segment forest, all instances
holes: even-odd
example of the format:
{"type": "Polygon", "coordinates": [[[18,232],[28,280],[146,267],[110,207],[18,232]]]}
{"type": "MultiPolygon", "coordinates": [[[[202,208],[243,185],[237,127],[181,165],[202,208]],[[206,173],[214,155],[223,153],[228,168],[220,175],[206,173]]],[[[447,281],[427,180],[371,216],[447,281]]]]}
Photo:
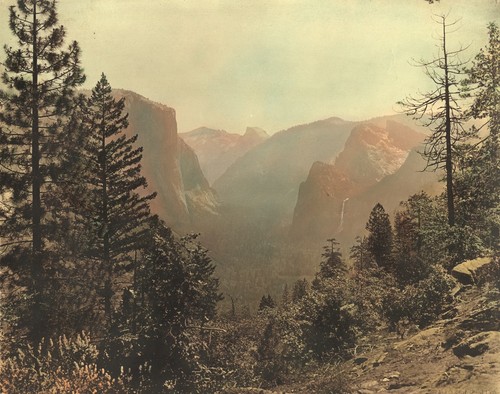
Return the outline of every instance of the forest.
{"type": "Polygon", "coordinates": [[[341,247],[335,238],[315,241],[325,244],[313,281],[303,277],[283,287],[281,294],[263,294],[259,304],[240,309],[230,294],[223,294],[216,273],[216,265],[198,233],[180,234],[151,209],[157,193],[147,191],[148,181],[142,172],[143,150],[135,137],[124,133],[129,124],[124,98],[117,98],[104,72],[90,93],[81,89],[85,79],[79,43],[68,39],[66,30],[58,21],[56,0],[20,0],[9,8],[9,26],[16,44],[6,45],[0,88],[0,347],[0,392],[10,393],[232,393],[302,387],[300,392],[337,393],[357,392],[343,365],[369,346],[372,335],[385,332],[402,339],[437,322],[454,304],[458,283],[452,271],[460,262],[482,258],[489,261],[471,285],[497,300],[500,286],[500,154],[499,150],[500,104],[500,36],[496,22],[483,27],[486,45],[467,62],[447,46],[447,33],[455,24],[446,16],[435,18],[442,32],[438,56],[418,63],[434,87],[431,91],[402,98],[398,108],[428,130],[421,154],[427,162],[422,170],[442,173],[443,192],[434,196],[422,191],[403,200],[394,216],[377,203],[366,220],[365,234],[359,234],[354,245],[341,247]],[[228,308],[219,307],[223,298],[228,308]],[[304,379],[315,380],[309,387],[304,379]]]}

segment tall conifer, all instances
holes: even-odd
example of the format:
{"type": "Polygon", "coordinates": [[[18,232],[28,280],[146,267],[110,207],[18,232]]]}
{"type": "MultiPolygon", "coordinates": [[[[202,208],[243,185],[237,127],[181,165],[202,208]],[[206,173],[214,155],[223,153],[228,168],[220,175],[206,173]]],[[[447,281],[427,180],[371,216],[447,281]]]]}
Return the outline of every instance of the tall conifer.
{"type": "Polygon", "coordinates": [[[469,144],[469,154],[465,156],[460,166],[460,171],[456,180],[456,186],[459,196],[458,205],[461,222],[461,226],[467,225],[478,231],[485,245],[493,249],[498,249],[500,242],[500,144],[499,136],[500,126],[500,32],[497,23],[489,23],[488,28],[488,43],[474,58],[471,66],[467,71],[468,78],[464,81],[466,88],[466,95],[472,99],[472,104],[469,110],[470,116],[477,120],[482,120],[482,124],[478,129],[472,128],[482,137],[479,141],[469,144]]]}
{"type": "Polygon", "coordinates": [[[112,95],[112,89],[103,73],[92,93],[83,111],[83,124],[88,134],[88,142],[84,148],[88,164],[86,175],[89,190],[87,201],[82,208],[81,214],[89,220],[92,227],[93,241],[89,251],[92,256],[101,262],[104,281],[103,294],[106,318],[109,322],[112,317],[112,300],[114,292],[114,282],[119,275],[129,269],[133,260],[133,252],[141,247],[147,231],[146,222],[150,216],[149,202],[156,194],[139,193],[147,187],[147,181],[141,174],[142,147],[135,147],[137,135],[128,138],[123,132],[128,126],[128,114],[124,113],[124,98],[115,101],[112,95]]]}
{"type": "Polygon", "coordinates": [[[0,192],[2,199],[0,214],[3,221],[0,231],[0,241],[9,252],[10,261],[18,270],[26,263],[25,270],[31,307],[29,327],[32,339],[36,340],[45,334],[47,319],[47,304],[44,300],[49,277],[48,262],[49,237],[52,217],[47,213],[54,211],[52,195],[59,182],[61,173],[60,156],[67,134],[61,131],[67,116],[74,105],[74,91],[85,79],[80,63],[80,49],[75,41],[65,48],[65,29],[57,23],[56,0],[18,0],[16,6],[11,6],[9,24],[11,30],[17,39],[17,47],[5,46],[6,57],[2,79],[6,89],[0,92],[2,106],[0,139],[1,145],[0,192]]]}

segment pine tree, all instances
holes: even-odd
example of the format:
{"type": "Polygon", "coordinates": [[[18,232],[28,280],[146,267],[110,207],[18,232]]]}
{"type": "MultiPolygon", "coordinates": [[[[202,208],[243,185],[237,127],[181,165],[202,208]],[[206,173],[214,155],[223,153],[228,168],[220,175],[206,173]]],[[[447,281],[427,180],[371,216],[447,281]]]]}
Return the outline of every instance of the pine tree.
{"type": "Polygon", "coordinates": [[[287,283],[285,283],[282,294],[281,299],[281,306],[285,308],[290,304],[291,298],[289,289],[287,283]]]}
{"type": "Polygon", "coordinates": [[[442,28],[442,34],[440,40],[440,52],[437,58],[430,61],[421,60],[417,65],[424,68],[426,76],[435,84],[432,91],[422,94],[417,98],[410,96],[398,103],[406,114],[422,122],[424,126],[431,128],[432,132],[426,139],[423,155],[427,160],[426,169],[434,170],[444,168],[445,172],[448,219],[449,226],[455,226],[455,204],[453,184],[454,168],[457,161],[455,156],[457,148],[461,143],[471,137],[463,128],[463,124],[466,119],[464,111],[461,107],[461,99],[460,78],[463,74],[463,67],[465,63],[460,60],[459,56],[464,49],[450,50],[447,39],[450,30],[457,22],[448,23],[445,16],[440,16],[438,22],[442,28]]]}
{"type": "MultiPolygon", "coordinates": [[[[141,327],[137,334],[135,354],[117,355],[117,366],[124,366],[124,357],[130,357],[136,368],[144,361],[151,365],[154,378],[161,386],[169,378],[180,386],[188,383],[184,381],[193,377],[193,369],[199,370],[200,358],[196,356],[195,348],[207,345],[194,339],[192,333],[203,330],[205,325],[215,317],[217,303],[223,296],[218,292],[219,282],[214,276],[215,267],[207,252],[196,240],[197,235],[190,235],[177,240],[170,229],[156,219],[152,219],[150,241],[143,251],[136,269],[133,287],[135,314],[125,319],[141,327]]],[[[133,331],[126,324],[122,330],[128,334],[133,331]]],[[[177,390],[181,392],[192,392],[185,388],[177,390]]]]}
{"type": "Polygon", "coordinates": [[[263,295],[260,301],[258,309],[259,311],[263,311],[267,309],[271,308],[271,309],[276,307],[276,304],[273,298],[268,294],[267,296],[263,295]]]}
{"type": "Polygon", "coordinates": [[[355,244],[350,248],[350,257],[353,261],[354,267],[357,271],[362,271],[372,266],[372,257],[369,251],[368,246],[367,238],[365,237],[356,236],[355,240],[355,244]]]}
{"type": "Polygon", "coordinates": [[[2,166],[0,170],[2,203],[0,209],[0,215],[3,221],[0,232],[1,245],[9,248],[11,261],[19,269],[26,262],[29,266],[27,270],[29,279],[27,284],[31,306],[29,329],[31,338],[37,340],[46,333],[48,303],[44,299],[47,289],[47,280],[54,274],[48,272],[49,257],[48,244],[51,217],[48,213],[54,210],[52,196],[59,183],[61,173],[60,154],[68,135],[60,131],[67,116],[73,108],[74,89],[83,83],[85,78],[80,64],[80,50],[76,41],[64,49],[66,30],[58,24],[56,2],[48,0],[17,0],[17,6],[10,6],[9,28],[17,38],[18,48],[5,47],[6,57],[2,79],[7,89],[0,93],[1,104],[3,108],[0,119],[3,124],[0,134],[2,166]]]}
{"type": "Polygon", "coordinates": [[[147,233],[147,222],[150,217],[149,201],[154,198],[155,194],[138,194],[148,186],[146,180],[141,174],[142,147],[134,147],[138,135],[127,138],[123,131],[128,125],[128,114],[124,114],[124,98],[117,101],[113,98],[111,86],[103,74],[86,103],[83,113],[83,125],[88,135],[88,141],[84,149],[88,164],[85,174],[88,191],[87,200],[81,210],[81,216],[90,220],[93,236],[89,252],[91,256],[101,262],[104,285],[103,294],[106,320],[110,323],[113,311],[112,302],[114,294],[114,282],[122,274],[131,268],[134,252],[142,247],[147,233]]]}
{"type": "Polygon", "coordinates": [[[318,278],[323,279],[339,279],[345,276],[347,271],[347,268],[342,258],[342,255],[338,246],[339,244],[334,238],[326,240],[329,244],[323,247],[324,250],[322,254],[323,260],[320,264],[320,270],[318,274],[318,278]]]}
{"type": "Polygon", "coordinates": [[[499,86],[500,64],[500,36],[498,27],[494,22],[488,25],[488,45],[478,53],[467,71],[467,78],[464,82],[466,89],[465,95],[473,99],[472,104],[469,110],[469,115],[475,119],[483,119],[483,124],[478,128],[473,127],[473,133],[481,135],[481,138],[468,146],[468,152],[461,164],[456,183],[457,194],[459,195],[458,204],[461,226],[469,226],[478,231],[486,246],[496,249],[499,244],[500,220],[500,149],[499,144],[500,114],[500,91],[499,86]]]}
{"type": "Polygon", "coordinates": [[[396,212],[394,222],[394,255],[393,255],[395,275],[400,282],[405,284],[410,283],[414,283],[426,276],[428,268],[423,263],[420,253],[422,241],[420,231],[420,213],[415,218],[409,210],[405,210],[396,212]]]}
{"type": "Polygon", "coordinates": [[[366,227],[369,232],[367,241],[369,250],[378,266],[384,268],[391,269],[391,257],[393,238],[391,225],[389,217],[380,203],[377,203],[371,211],[366,227]]]}
{"type": "Polygon", "coordinates": [[[292,291],[292,302],[295,303],[299,302],[304,296],[306,296],[309,290],[309,282],[305,278],[301,279],[300,279],[295,282],[292,291]]]}

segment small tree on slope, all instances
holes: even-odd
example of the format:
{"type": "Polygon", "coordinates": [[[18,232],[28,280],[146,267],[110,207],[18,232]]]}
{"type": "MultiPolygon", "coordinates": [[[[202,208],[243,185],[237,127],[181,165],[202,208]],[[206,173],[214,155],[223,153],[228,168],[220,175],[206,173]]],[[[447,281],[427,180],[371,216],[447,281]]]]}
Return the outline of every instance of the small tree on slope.
{"type": "Polygon", "coordinates": [[[369,232],[368,238],[367,240],[368,248],[376,263],[380,268],[392,269],[391,253],[392,255],[393,235],[389,216],[385,211],[381,204],[377,203],[371,211],[366,227],[369,232]]]}

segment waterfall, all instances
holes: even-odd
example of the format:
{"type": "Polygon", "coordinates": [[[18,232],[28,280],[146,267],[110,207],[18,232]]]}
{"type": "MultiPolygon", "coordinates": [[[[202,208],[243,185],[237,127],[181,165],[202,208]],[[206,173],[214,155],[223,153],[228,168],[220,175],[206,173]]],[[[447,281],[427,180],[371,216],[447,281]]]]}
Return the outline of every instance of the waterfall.
{"type": "Polygon", "coordinates": [[[346,202],[350,199],[349,198],[345,198],[342,203],[341,213],[340,218],[339,226],[337,232],[341,232],[343,228],[343,222],[344,218],[345,206],[346,202]]]}

